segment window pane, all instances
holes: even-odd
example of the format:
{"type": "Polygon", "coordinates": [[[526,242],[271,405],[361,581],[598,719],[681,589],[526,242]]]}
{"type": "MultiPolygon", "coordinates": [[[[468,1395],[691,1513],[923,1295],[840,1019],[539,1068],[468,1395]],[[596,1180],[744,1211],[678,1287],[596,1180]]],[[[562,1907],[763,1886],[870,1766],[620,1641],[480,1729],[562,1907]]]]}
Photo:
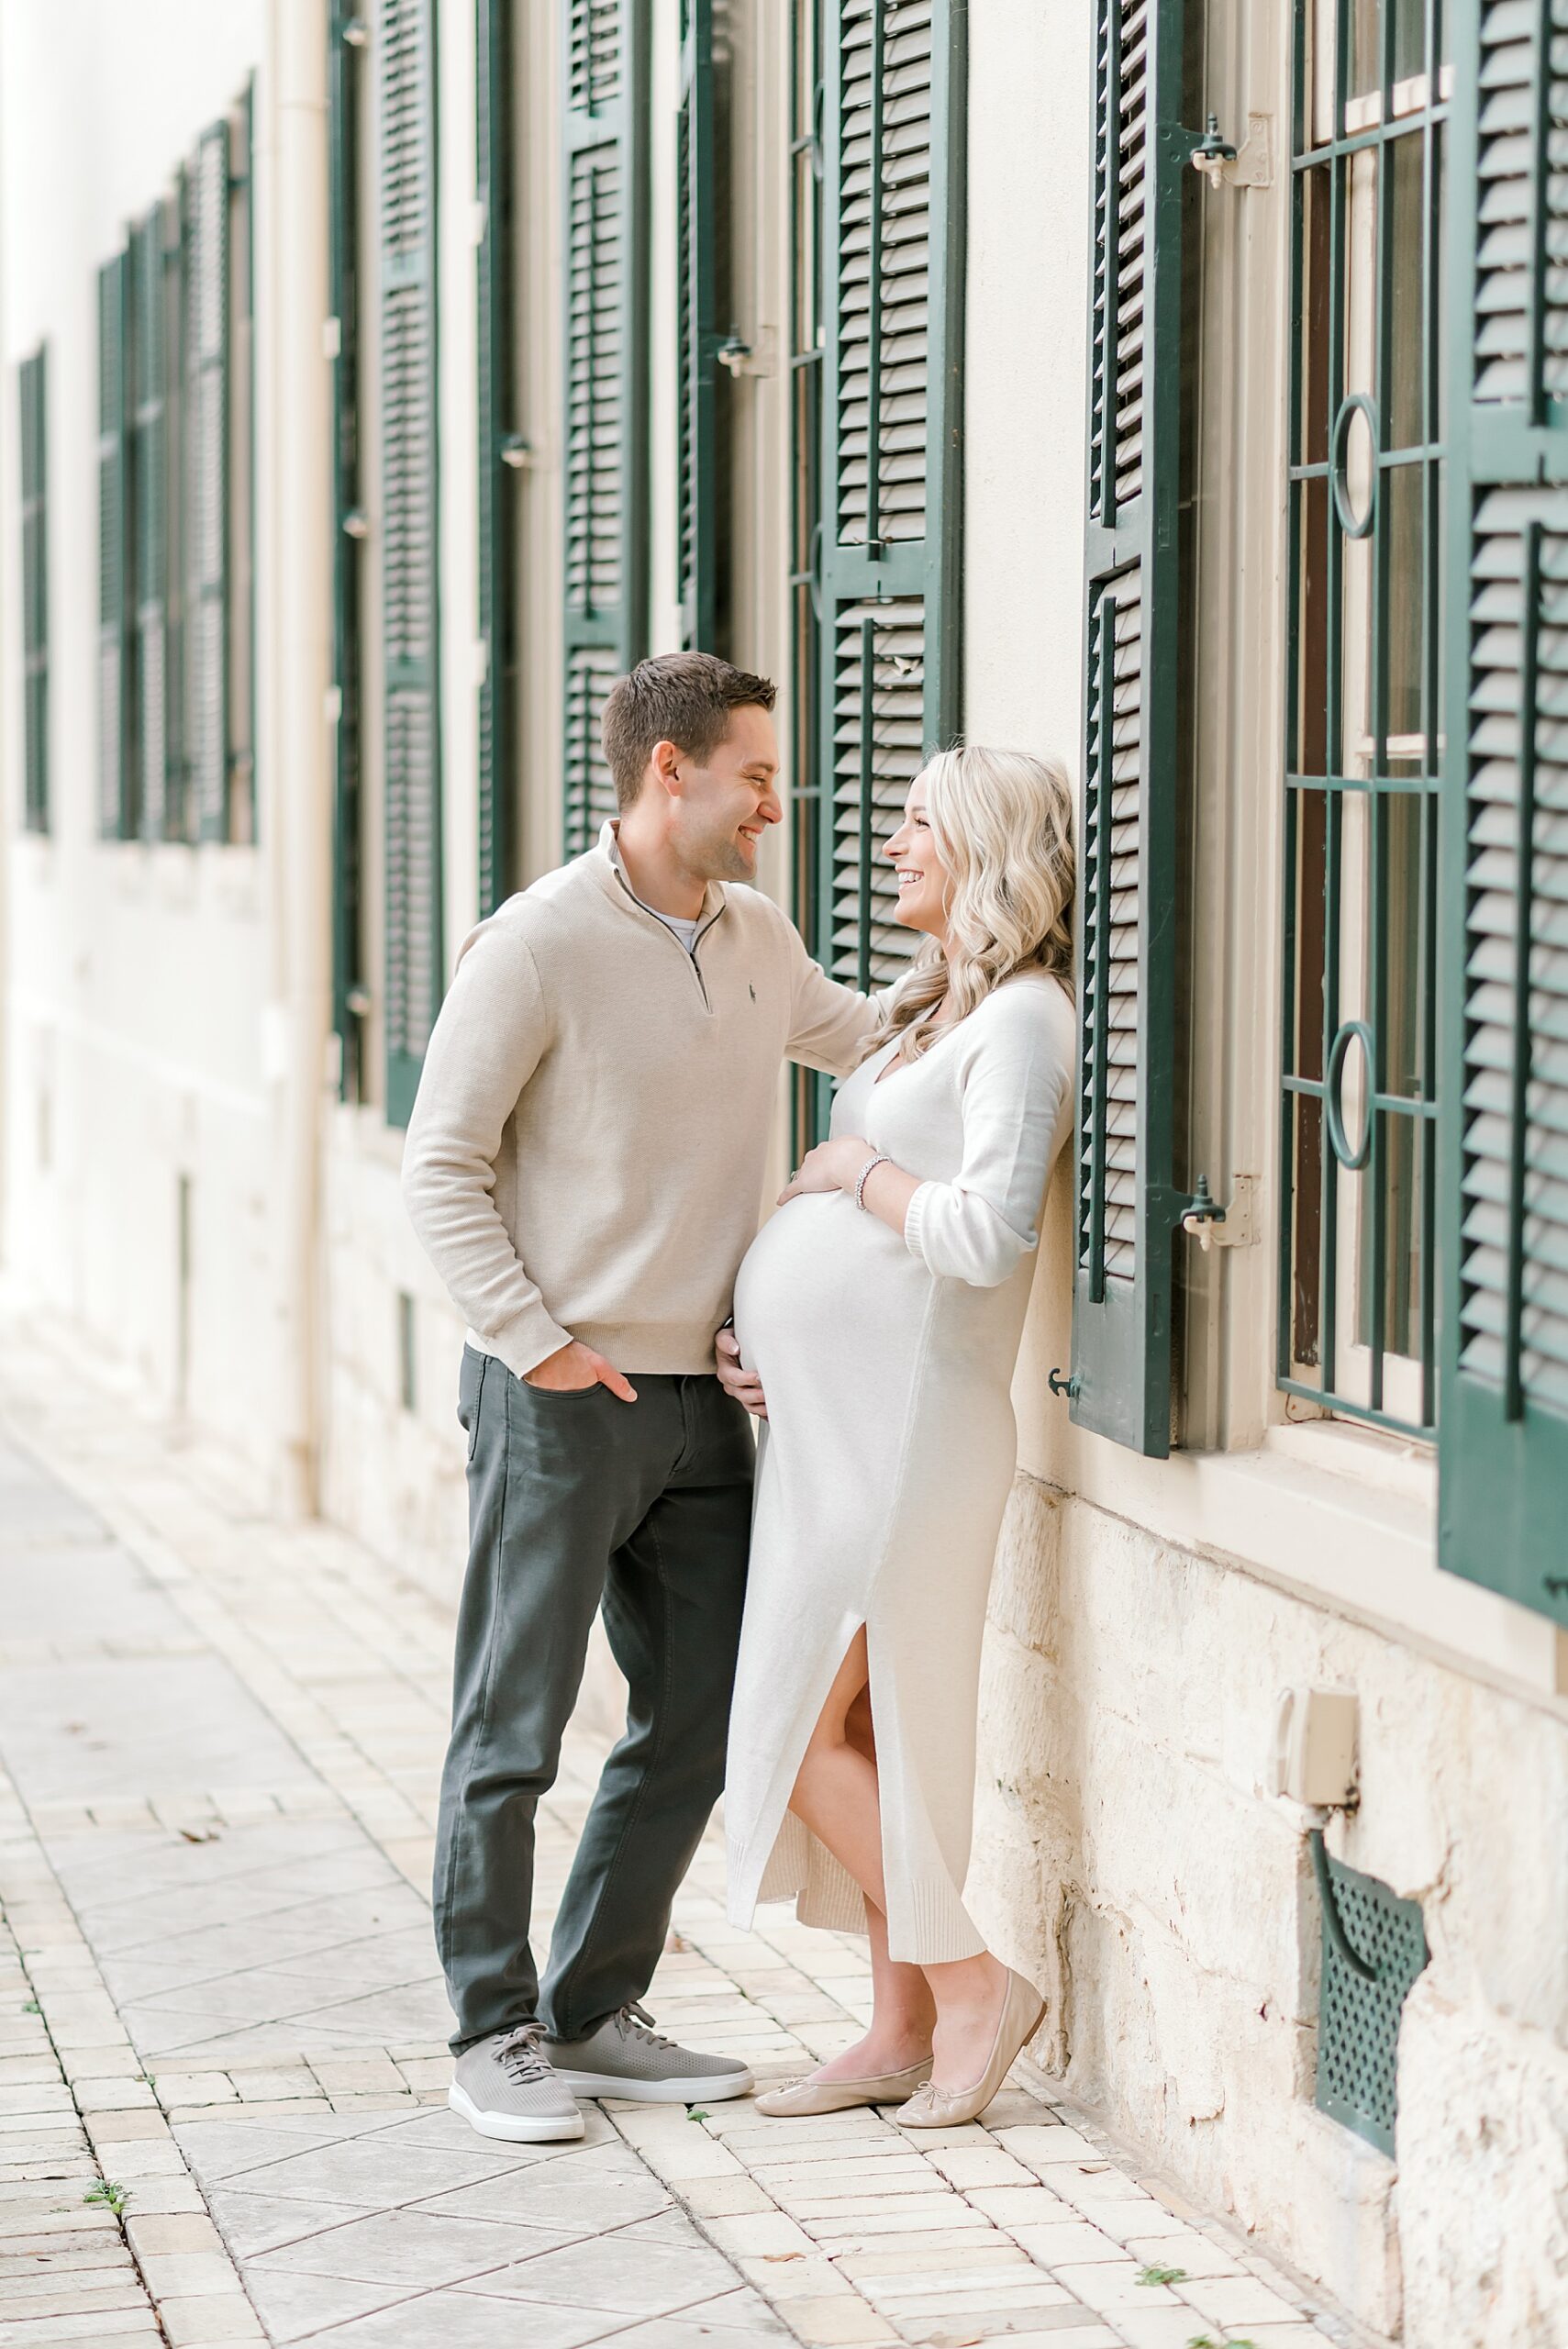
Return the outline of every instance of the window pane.
{"type": "Polygon", "coordinates": [[[1329,337],[1331,274],[1330,240],[1331,166],[1322,166],[1303,174],[1299,198],[1302,206],[1300,271],[1298,462],[1319,464],[1328,460],[1330,415],[1329,337]]]}
{"type": "Polygon", "coordinates": [[[1427,544],[1423,510],[1428,474],[1426,466],[1415,463],[1387,468],[1383,474],[1380,528],[1385,540],[1386,570],[1385,653],[1385,701],[1387,740],[1385,772],[1391,762],[1423,762],[1427,753],[1423,720],[1423,680],[1427,584],[1427,544]]]}
{"type": "Polygon", "coordinates": [[[1329,615],[1328,562],[1329,531],[1328,483],[1320,478],[1297,484],[1294,494],[1296,505],[1296,718],[1292,772],[1319,777],[1329,772],[1327,733],[1329,615]]]}
{"type": "Polygon", "coordinates": [[[1393,450],[1420,445],[1424,440],[1423,396],[1427,347],[1423,336],[1426,270],[1421,266],[1425,202],[1425,139],[1418,129],[1393,139],[1386,151],[1385,195],[1392,213],[1388,226],[1392,264],[1386,285],[1388,377],[1385,392],[1386,447],[1393,450]]]}

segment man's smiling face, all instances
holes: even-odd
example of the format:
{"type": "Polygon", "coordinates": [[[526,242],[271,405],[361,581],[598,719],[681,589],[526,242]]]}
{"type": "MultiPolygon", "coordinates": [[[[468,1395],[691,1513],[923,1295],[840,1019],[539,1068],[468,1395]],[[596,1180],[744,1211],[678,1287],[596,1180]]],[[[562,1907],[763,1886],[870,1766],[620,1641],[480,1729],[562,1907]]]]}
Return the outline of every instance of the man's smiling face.
{"type": "Polygon", "coordinates": [[[768,825],[780,821],[783,810],[778,793],[778,749],[771,714],[756,704],[745,704],[733,708],[725,736],[702,764],[683,751],[677,755],[678,800],[670,836],[689,873],[705,880],[751,882],[756,877],[758,843],[768,825]]]}

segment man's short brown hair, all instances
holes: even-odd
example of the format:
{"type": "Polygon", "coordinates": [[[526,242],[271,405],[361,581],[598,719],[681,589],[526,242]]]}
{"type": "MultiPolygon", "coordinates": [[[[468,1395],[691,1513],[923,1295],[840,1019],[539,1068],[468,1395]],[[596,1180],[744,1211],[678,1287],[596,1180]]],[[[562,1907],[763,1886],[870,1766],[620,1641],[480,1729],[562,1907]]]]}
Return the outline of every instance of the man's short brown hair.
{"type": "Polygon", "coordinates": [[[709,759],[728,732],[732,710],[752,705],[771,712],[777,696],[773,682],[706,653],[693,651],[646,659],[614,685],[606,702],[602,723],[603,748],[623,812],[638,798],[655,743],[667,740],[700,764],[709,759]]]}

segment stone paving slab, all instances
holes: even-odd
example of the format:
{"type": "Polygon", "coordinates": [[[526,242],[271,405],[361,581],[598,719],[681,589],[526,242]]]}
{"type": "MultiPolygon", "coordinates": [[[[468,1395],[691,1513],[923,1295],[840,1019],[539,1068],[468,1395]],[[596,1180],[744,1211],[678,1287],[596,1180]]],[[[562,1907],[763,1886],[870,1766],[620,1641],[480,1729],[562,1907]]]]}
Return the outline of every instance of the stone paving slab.
{"type": "MultiPolygon", "coordinates": [[[[762,2340],[845,2349],[883,2343],[954,2349],[994,2339],[1018,2349],[1301,2349],[1365,2341],[1250,2245],[1145,2175],[1026,2063],[979,2124],[913,2140],[875,2112],[770,2124],[746,2100],[689,2114],[683,2107],[591,2106],[580,2144],[517,2148],[480,2140],[446,2110],[448,2010],[430,1939],[427,1895],[446,1712],[451,1625],[434,1599],[329,1527],[270,1523],[242,1467],[216,1446],[173,1436],[85,1362],[13,1323],[0,1364],[0,1751],[16,1786],[0,1822],[1,1892],[42,2014],[8,2008],[0,1951],[0,2343],[161,2337],[182,2349],[250,2338],[379,2349],[584,2349],[603,2340],[646,2349],[734,2349],[762,2340]],[[124,2221],[77,2198],[106,2172],[125,2190],[124,2221]]],[[[863,1943],[805,1930],[780,1909],[741,1934],[724,1917],[722,1844],[710,1833],[684,1889],[651,1997],[663,2028],[692,2044],[745,2054],[764,2080],[800,2072],[858,2035],[870,2008],[863,1943]]],[[[602,1759],[602,1742],[575,1731],[539,1828],[541,1940],[602,1759]]]]}

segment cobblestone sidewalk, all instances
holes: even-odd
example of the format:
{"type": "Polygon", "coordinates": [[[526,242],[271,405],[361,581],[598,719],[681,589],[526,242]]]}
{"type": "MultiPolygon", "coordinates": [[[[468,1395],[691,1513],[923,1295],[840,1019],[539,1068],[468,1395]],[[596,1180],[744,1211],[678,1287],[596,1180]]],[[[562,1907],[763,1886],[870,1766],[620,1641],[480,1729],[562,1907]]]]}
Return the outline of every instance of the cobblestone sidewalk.
{"type": "MultiPolygon", "coordinates": [[[[795,2340],[822,2349],[900,2342],[948,2349],[1006,2336],[1016,2349],[1299,2349],[1355,2335],[1250,2249],[1129,2161],[1025,2064],[979,2126],[909,2138],[871,2113],[770,2125],[746,2101],[713,2110],[592,2106],[581,2144],[539,2149],[484,2143],[445,2110],[447,2009],[430,1943],[426,1887],[448,1696],[450,1624],[430,1598],[328,1527],[284,1530],[258,1514],[243,1474],[214,1446],[183,1444],[37,1336],[11,1325],[0,1340],[0,2344],[161,2340],[184,2349],[264,2339],[358,2349],[695,2349],[795,2340]]],[[[763,1930],[740,1934],[724,1920],[721,1849],[711,1834],[684,1888],[652,1998],[662,2026],[690,2043],[745,2054],[765,2079],[800,2071],[858,2034],[869,2003],[862,1948],[763,1910],[763,1930]]],[[[596,1741],[576,1733],[541,1825],[539,1902],[549,1915],[599,1762],[596,1741]]]]}

